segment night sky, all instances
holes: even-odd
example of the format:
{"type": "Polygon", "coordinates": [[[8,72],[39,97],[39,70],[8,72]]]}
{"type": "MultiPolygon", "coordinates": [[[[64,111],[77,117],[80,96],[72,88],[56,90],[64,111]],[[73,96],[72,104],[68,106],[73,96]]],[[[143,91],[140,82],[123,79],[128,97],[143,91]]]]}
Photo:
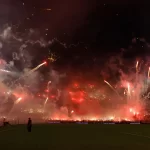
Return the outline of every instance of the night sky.
{"type": "MultiPolygon", "coordinates": [[[[150,39],[149,35],[150,33],[150,14],[149,5],[135,4],[127,2],[120,2],[93,0],[89,1],[85,0],[32,0],[32,2],[28,0],[23,1],[19,0],[0,0],[0,25],[1,27],[6,24],[17,25],[17,32],[24,32],[32,28],[38,30],[41,36],[48,40],[52,40],[53,38],[57,38],[61,42],[66,44],[68,48],[64,48],[58,41],[47,48],[56,53],[60,58],[53,64],[57,69],[68,68],[79,71],[84,70],[89,71],[92,67],[95,71],[99,65],[99,67],[113,54],[115,55],[124,51],[124,59],[135,59],[138,57],[142,57],[148,54],[149,50],[143,46],[143,42],[139,41],[140,38],[143,38],[147,40],[147,43],[150,39]],[[134,37],[137,41],[136,44],[131,50],[130,46],[134,37]]],[[[37,55],[45,55],[48,53],[41,50],[37,50],[37,55]]]]}

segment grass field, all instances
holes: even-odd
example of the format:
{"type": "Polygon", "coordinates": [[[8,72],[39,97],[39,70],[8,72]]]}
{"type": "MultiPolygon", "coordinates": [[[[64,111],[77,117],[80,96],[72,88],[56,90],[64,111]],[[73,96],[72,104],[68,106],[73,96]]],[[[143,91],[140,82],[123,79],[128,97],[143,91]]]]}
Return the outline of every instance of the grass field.
{"type": "Polygon", "coordinates": [[[34,125],[31,133],[27,133],[26,126],[22,125],[11,127],[0,128],[0,149],[5,150],[13,149],[18,150],[34,150],[32,149],[41,150],[76,150],[80,149],[85,150],[112,150],[142,150],[146,150],[150,149],[150,125],[100,125],[96,124],[87,125],[67,124],[69,125],[64,124],[60,124],[54,125],[46,124],[48,125],[34,125]]]}

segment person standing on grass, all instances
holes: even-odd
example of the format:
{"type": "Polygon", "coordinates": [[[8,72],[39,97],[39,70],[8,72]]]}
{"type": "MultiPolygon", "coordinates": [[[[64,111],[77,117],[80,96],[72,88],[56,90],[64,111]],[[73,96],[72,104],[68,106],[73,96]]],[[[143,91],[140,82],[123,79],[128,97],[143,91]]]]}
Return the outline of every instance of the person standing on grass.
{"type": "Polygon", "coordinates": [[[27,128],[28,132],[31,132],[32,125],[32,121],[30,117],[28,120],[27,128]]]}

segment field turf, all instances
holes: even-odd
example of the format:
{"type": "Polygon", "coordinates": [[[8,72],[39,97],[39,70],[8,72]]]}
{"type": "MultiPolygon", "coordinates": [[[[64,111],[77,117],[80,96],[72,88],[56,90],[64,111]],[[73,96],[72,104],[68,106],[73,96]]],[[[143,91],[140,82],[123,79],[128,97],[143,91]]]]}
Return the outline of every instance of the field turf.
{"type": "Polygon", "coordinates": [[[5,150],[43,150],[80,150],[78,149],[85,150],[134,150],[146,150],[150,149],[150,125],[104,125],[94,124],[88,125],[66,124],[59,124],[53,125],[48,124],[42,125],[33,125],[32,133],[28,133],[25,125],[22,125],[10,127],[0,127],[0,149],[5,150]]]}

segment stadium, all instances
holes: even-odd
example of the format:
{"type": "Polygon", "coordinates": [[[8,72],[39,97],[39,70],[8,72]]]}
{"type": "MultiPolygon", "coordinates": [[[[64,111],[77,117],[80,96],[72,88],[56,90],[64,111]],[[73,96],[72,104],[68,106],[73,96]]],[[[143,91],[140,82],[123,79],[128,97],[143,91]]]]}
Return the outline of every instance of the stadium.
{"type": "Polygon", "coordinates": [[[113,4],[106,1],[68,0],[61,1],[53,0],[34,0],[30,1],[20,0],[0,0],[0,106],[0,149],[23,149],[27,150],[34,149],[40,150],[57,149],[62,150],[73,149],[112,149],[116,150],[125,149],[129,149],[146,150],[150,148],[150,130],[149,126],[150,122],[150,61],[149,52],[150,48],[149,37],[150,33],[149,26],[149,7],[142,5],[130,5],[125,1],[127,5],[122,2],[116,2],[113,4]]]}

